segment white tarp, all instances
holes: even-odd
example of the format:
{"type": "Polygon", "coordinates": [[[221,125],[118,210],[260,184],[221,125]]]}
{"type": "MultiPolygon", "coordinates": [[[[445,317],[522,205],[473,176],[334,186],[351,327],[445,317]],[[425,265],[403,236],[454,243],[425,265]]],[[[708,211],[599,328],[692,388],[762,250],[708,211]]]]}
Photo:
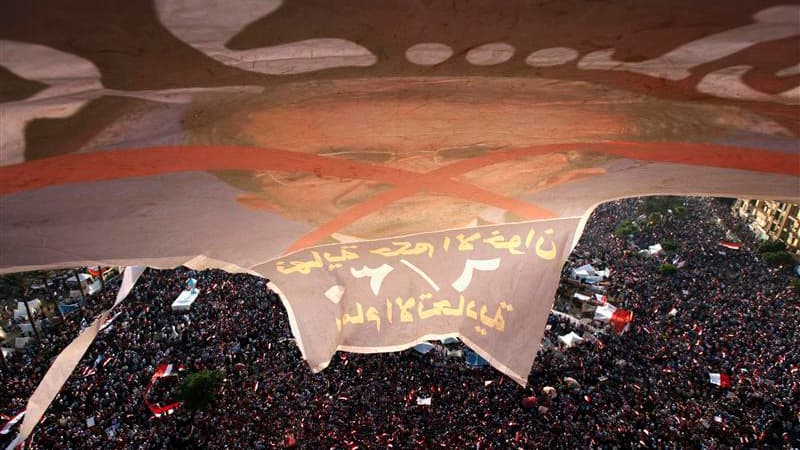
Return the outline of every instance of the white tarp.
{"type": "Polygon", "coordinates": [[[642,251],[647,253],[650,255],[654,255],[658,254],[663,250],[661,245],[662,244],[658,243],[648,247],[648,249],[642,251]]]}
{"type": "Polygon", "coordinates": [[[172,304],[171,307],[173,311],[188,311],[197,298],[201,290],[195,289],[190,290],[185,290],[181,292],[181,293],[172,304]]]}

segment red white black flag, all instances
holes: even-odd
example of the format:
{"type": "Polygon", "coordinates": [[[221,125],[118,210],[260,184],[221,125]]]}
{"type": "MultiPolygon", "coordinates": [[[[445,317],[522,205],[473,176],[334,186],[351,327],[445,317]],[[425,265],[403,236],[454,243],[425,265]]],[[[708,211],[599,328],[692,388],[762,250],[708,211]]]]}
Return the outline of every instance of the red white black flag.
{"type": "Polygon", "coordinates": [[[729,375],[717,373],[709,373],[709,380],[711,384],[717,385],[723,388],[727,388],[731,387],[731,380],[729,375]]]}

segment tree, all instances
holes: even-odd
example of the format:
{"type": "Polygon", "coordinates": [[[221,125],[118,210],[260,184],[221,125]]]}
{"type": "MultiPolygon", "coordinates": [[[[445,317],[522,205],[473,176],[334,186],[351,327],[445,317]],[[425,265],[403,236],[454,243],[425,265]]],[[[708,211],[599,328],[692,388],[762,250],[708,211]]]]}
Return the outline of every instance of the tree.
{"type": "Polygon", "coordinates": [[[634,234],[639,230],[636,224],[629,220],[626,220],[617,227],[615,231],[616,235],[621,237],[630,235],[634,234]]]}
{"type": "Polygon", "coordinates": [[[679,247],[679,245],[675,240],[671,239],[665,239],[665,240],[661,242],[662,248],[666,251],[676,251],[679,247]]]}
{"type": "Polygon", "coordinates": [[[796,263],[793,256],[789,253],[785,251],[776,251],[774,252],[768,252],[762,253],[762,257],[763,257],[766,263],[772,266],[777,266],[792,265],[796,263]]]}
{"type": "Polygon", "coordinates": [[[676,273],[678,269],[677,268],[677,267],[672,264],[668,263],[663,263],[665,264],[661,264],[659,268],[659,272],[665,275],[671,275],[676,273]]]}
{"type": "Polygon", "coordinates": [[[786,245],[784,242],[775,240],[768,240],[760,243],[759,248],[759,253],[765,254],[767,253],[782,252],[786,250],[786,245]]]}
{"type": "Polygon", "coordinates": [[[182,382],[180,388],[180,397],[184,406],[190,410],[193,418],[196,411],[206,409],[216,403],[216,392],[224,377],[223,372],[215,370],[202,370],[188,375],[182,382]]]}
{"type": "Polygon", "coordinates": [[[679,206],[682,207],[682,203],[683,201],[681,197],[671,196],[650,196],[645,198],[640,210],[643,212],[648,214],[653,213],[657,213],[664,214],[671,210],[675,211],[679,206]]]}

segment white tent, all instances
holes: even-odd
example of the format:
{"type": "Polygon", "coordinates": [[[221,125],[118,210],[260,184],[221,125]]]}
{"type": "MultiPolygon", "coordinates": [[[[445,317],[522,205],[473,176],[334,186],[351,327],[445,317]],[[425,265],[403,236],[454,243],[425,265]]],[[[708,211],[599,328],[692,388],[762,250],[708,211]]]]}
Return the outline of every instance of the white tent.
{"type": "Polygon", "coordinates": [[[434,347],[433,345],[428,342],[422,342],[413,347],[413,349],[418,352],[422,354],[426,354],[431,351],[434,347]]]}
{"type": "Polygon", "coordinates": [[[656,255],[660,253],[663,249],[660,243],[656,243],[656,244],[649,246],[647,250],[642,252],[646,252],[650,255],[656,255]]]}
{"type": "Polygon", "coordinates": [[[595,267],[590,264],[584,264],[586,265],[571,269],[571,278],[592,284],[600,282],[605,280],[609,277],[611,272],[609,268],[599,271],[595,267]]]}
{"type": "Polygon", "coordinates": [[[585,340],[580,336],[574,332],[571,332],[558,338],[561,342],[565,344],[566,347],[572,347],[576,344],[585,340]]]}
{"type": "MultiPolygon", "coordinates": [[[[102,291],[102,283],[90,275],[86,273],[79,273],[78,275],[84,294],[89,295],[93,295],[98,292],[102,291]]],[[[75,285],[77,281],[75,276],[70,276],[66,281],[70,284],[75,285]]]]}
{"type": "MultiPolygon", "coordinates": [[[[17,307],[14,311],[14,316],[13,316],[15,320],[20,319],[27,320],[28,318],[27,312],[25,306],[25,302],[17,302],[17,307]]],[[[36,317],[38,313],[41,308],[41,302],[38,298],[27,302],[29,308],[32,315],[36,317]]]]}

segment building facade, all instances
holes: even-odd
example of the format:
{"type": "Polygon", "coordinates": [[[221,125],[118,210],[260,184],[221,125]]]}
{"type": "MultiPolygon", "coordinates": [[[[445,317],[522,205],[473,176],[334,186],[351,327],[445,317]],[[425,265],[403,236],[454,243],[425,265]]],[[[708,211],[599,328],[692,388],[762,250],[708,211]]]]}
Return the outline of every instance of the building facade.
{"type": "Polygon", "coordinates": [[[800,205],[767,200],[758,200],[738,199],[733,208],[734,213],[750,221],[750,227],[763,239],[773,239],[785,242],[788,250],[796,254],[800,254],[800,205]]]}

